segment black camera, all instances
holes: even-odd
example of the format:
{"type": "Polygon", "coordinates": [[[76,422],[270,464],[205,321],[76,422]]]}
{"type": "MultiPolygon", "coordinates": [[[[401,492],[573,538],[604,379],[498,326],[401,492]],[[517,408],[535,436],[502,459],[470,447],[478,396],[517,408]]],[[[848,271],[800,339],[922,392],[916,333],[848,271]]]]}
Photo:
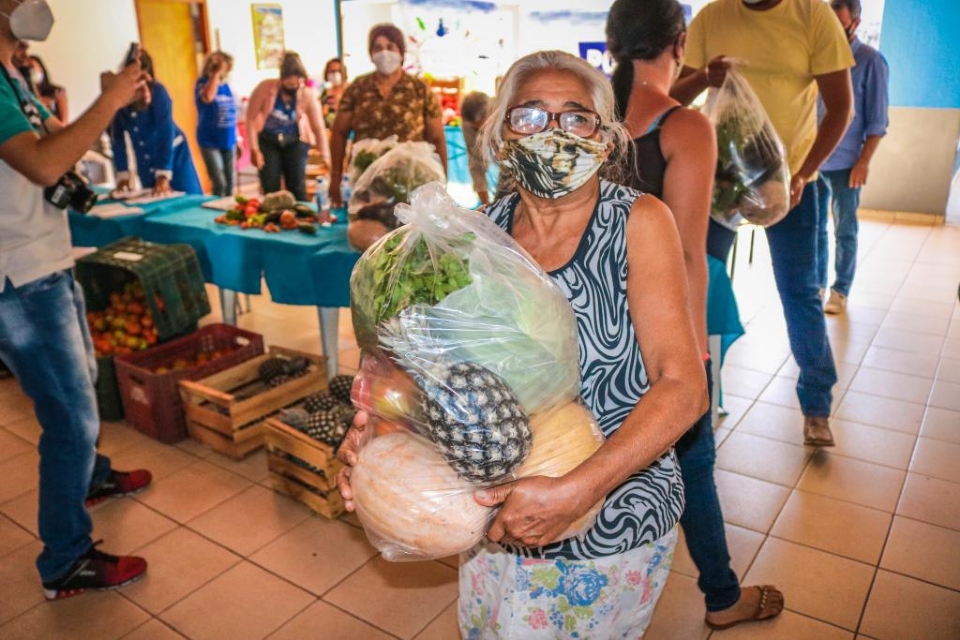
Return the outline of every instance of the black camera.
{"type": "Polygon", "coordinates": [[[83,178],[73,171],[69,171],[62,176],[55,185],[44,189],[44,197],[48,202],[61,209],[70,208],[80,213],[88,213],[97,202],[98,195],[88,187],[83,178]]]}

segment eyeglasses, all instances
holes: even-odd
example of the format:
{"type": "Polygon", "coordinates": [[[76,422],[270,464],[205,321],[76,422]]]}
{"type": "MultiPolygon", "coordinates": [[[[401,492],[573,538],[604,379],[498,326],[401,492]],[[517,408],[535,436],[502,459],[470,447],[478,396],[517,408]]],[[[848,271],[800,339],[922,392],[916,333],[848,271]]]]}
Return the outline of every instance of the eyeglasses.
{"type": "Polygon", "coordinates": [[[532,135],[546,130],[551,123],[556,121],[562,130],[575,135],[586,138],[595,134],[600,127],[601,121],[600,115],[592,111],[583,109],[558,112],[550,112],[537,107],[515,106],[506,111],[505,122],[510,130],[519,135],[532,135]]]}

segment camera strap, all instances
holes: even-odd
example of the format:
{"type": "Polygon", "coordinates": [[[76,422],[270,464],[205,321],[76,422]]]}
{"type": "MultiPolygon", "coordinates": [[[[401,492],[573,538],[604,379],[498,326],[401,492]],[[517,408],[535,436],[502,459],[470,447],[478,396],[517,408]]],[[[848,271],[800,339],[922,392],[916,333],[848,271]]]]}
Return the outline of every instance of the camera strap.
{"type": "Polygon", "coordinates": [[[18,101],[21,110],[33,128],[38,132],[50,134],[37,107],[28,97],[24,95],[24,87],[17,87],[18,83],[12,78],[5,64],[0,63],[0,68],[6,80],[18,101]]]}

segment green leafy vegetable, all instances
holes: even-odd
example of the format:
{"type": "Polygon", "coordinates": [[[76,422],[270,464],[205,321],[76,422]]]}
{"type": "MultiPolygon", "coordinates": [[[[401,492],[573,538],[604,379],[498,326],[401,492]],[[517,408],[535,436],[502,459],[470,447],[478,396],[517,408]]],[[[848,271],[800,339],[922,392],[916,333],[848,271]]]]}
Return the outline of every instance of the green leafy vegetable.
{"type": "Polygon", "coordinates": [[[351,283],[351,303],[357,340],[361,347],[376,345],[376,327],[385,320],[396,316],[404,309],[415,304],[435,305],[451,293],[469,285],[472,281],[467,260],[460,255],[459,249],[472,243],[476,237],[473,232],[463,233],[451,242],[447,251],[431,247],[419,233],[411,233],[407,227],[401,227],[370,248],[356,265],[351,283]]]}

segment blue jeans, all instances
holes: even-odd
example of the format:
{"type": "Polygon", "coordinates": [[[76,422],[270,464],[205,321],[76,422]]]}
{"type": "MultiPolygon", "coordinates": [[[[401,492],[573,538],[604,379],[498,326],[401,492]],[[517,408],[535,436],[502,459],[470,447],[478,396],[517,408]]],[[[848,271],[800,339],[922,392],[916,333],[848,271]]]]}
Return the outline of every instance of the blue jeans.
{"type": "Polygon", "coordinates": [[[0,356],[16,376],[23,390],[34,402],[36,415],[42,429],[39,445],[40,466],[38,526],[44,547],[36,563],[43,581],[51,581],[62,576],[79,556],[90,548],[92,523],[85,506],[85,498],[92,483],[102,483],[111,469],[109,460],[96,454],[96,443],[100,428],[94,388],[96,364],[85,316],[85,307],[81,291],[69,271],[61,271],[15,288],[8,279],[0,296],[0,356]]]}
{"type": "MultiPolygon", "coordinates": [[[[675,447],[685,488],[686,506],[680,520],[689,553],[699,571],[698,585],[705,598],[706,609],[711,612],[720,611],[734,605],[739,600],[740,590],[738,577],[730,566],[730,557],[726,542],[723,518],[714,478],[714,469],[716,453],[711,413],[709,409],[678,442],[675,447]]],[[[713,383],[709,360],[706,364],[708,388],[712,397],[713,383]]]]}
{"type": "Polygon", "coordinates": [[[819,192],[818,278],[821,289],[828,286],[828,273],[829,243],[827,225],[828,208],[831,203],[835,229],[836,251],[835,267],[836,277],[831,288],[848,297],[856,269],[858,230],[857,212],[860,198],[860,188],[849,188],[850,169],[831,171],[822,171],[817,185],[819,192]]]}
{"type": "Polygon", "coordinates": [[[259,143],[264,163],[259,173],[262,189],[265,194],[281,190],[281,177],[283,181],[283,187],[292,193],[297,201],[306,201],[306,180],[305,175],[309,146],[303,142],[298,140],[290,144],[281,145],[277,143],[276,137],[262,132],[259,137],[259,143]]]}
{"type": "Polygon", "coordinates": [[[236,170],[235,165],[235,149],[222,149],[201,147],[200,152],[212,183],[213,194],[219,196],[231,196],[234,192],[236,170]]]}
{"type": "Polygon", "coordinates": [[[805,187],[800,201],[783,220],[766,230],[772,259],[774,275],[784,312],[792,354],[800,370],[797,391],[802,411],[805,416],[828,417],[831,411],[832,388],[838,380],[832,352],[827,335],[825,319],[819,294],[820,283],[817,272],[818,246],[818,189],[816,183],[808,183],[805,187]]]}

